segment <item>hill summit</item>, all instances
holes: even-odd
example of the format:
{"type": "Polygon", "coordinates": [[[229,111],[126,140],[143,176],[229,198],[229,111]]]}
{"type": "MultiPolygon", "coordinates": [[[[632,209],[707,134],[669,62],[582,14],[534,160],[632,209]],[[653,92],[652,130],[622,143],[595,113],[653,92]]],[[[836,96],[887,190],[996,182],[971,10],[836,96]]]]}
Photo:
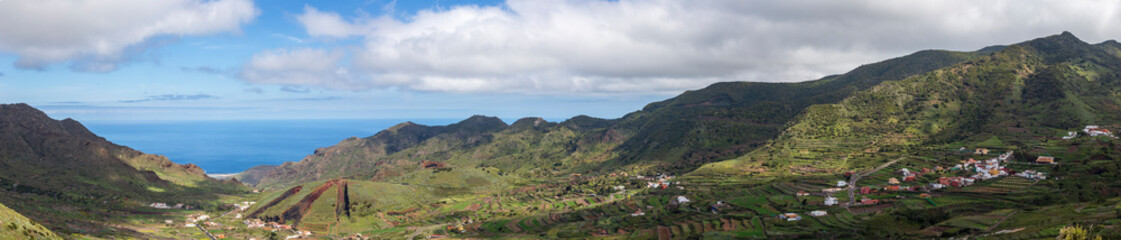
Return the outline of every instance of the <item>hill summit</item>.
{"type": "Polygon", "coordinates": [[[140,207],[145,202],[170,201],[203,202],[214,194],[243,192],[247,189],[237,183],[220,181],[207,177],[202,169],[192,164],[182,165],[171,162],[166,157],[147,154],[122,146],[114,144],[92,133],[80,123],[72,119],[55,120],[27,104],[2,104],[0,108],[0,167],[0,202],[55,231],[68,232],[77,230],[86,231],[101,231],[110,228],[103,222],[119,220],[122,216],[103,211],[78,218],[64,217],[67,213],[50,209],[128,209],[140,207]],[[184,194],[201,193],[194,197],[183,198],[184,194]],[[71,226],[84,226],[79,229],[71,226]]]}

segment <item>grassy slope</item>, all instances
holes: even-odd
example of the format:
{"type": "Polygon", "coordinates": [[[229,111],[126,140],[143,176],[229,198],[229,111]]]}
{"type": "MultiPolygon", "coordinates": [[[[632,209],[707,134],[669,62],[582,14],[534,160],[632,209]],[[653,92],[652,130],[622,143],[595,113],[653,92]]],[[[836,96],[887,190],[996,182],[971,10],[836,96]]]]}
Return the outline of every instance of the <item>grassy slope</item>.
{"type": "Polygon", "coordinates": [[[857,91],[863,90],[885,81],[897,80],[954,64],[985,55],[999,46],[976,52],[957,52],[930,50],[859,67],[845,74],[827,77],[820,80],[797,83],[764,83],[736,82],[718,83],[701,90],[688,91],[674,98],[650,104],[643,109],[624,118],[620,126],[637,132],[619,147],[620,156],[612,163],[625,164],[640,162],[654,162],[668,165],[667,170],[674,172],[690,171],[701,164],[741,155],[763,145],[768,140],[778,136],[784,125],[807,107],[816,104],[835,103],[857,91]]]}
{"type": "Polygon", "coordinates": [[[0,205],[0,239],[62,239],[43,226],[31,220],[1,204],[0,205]]]}
{"type": "Polygon", "coordinates": [[[464,131],[463,127],[477,125],[481,117],[475,117],[447,127],[430,127],[407,123],[396,126],[371,137],[347,139],[332,147],[320,149],[300,162],[286,163],[264,178],[258,186],[266,189],[287,187],[302,182],[352,176],[362,179],[377,179],[398,176],[417,169],[414,165],[421,161],[445,162],[460,167],[495,167],[502,173],[526,178],[547,177],[579,172],[616,170],[686,172],[702,164],[741,155],[763,144],[765,140],[776,136],[784,123],[810,104],[835,102],[854,92],[887,80],[894,80],[974,58],[988,52],[923,51],[914,54],[860,67],[846,74],[802,83],[719,83],[702,90],[690,91],[669,100],[650,104],[641,111],[630,114],[621,119],[609,120],[578,116],[558,124],[532,118],[523,119],[508,127],[493,123],[483,124],[464,131]]]}
{"type": "Polygon", "coordinates": [[[82,232],[96,235],[117,234],[113,227],[102,223],[109,221],[116,221],[126,217],[113,211],[140,209],[152,202],[182,202],[198,207],[210,205],[210,201],[216,199],[218,194],[244,192],[246,188],[237,184],[228,184],[205,177],[197,167],[174,164],[163,157],[145,154],[111,143],[89,131],[76,121],[68,119],[60,121],[52,120],[45,114],[25,104],[0,105],[0,193],[0,202],[59,232],[82,232]]]}
{"type": "MultiPolygon", "coordinates": [[[[637,133],[621,126],[629,119],[641,119],[645,113],[636,113],[617,121],[580,117],[553,126],[529,118],[475,140],[436,135],[413,146],[377,159],[384,163],[371,173],[355,175],[351,198],[355,215],[340,222],[341,233],[360,232],[386,238],[403,238],[413,233],[448,234],[444,226],[466,225],[461,237],[504,238],[654,238],[664,229],[675,238],[821,238],[834,237],[864,239],[918,238],[965,236],[996,238],[1053,238],[1057,228],[1074,223],[1099,226],[1099,232],[1116,236],[1119,185],[1113,181],[1121,170],[1121,147],[1117,140],[1090,137],[1060,142],[1046,139],[1083,124],[1114,124],[1121,121],[1117,116],[1116,78],[1118,48],[1106,44],[1089,45],[1063,34],[1012,46],[999,52],[903,80],[884,82],[854,93],[835,104],[812,105],[786,125],[778,139],[743,158],[707,165],[693,174],[676,179],[685,189],[640,189],[646,182],[605,173],[618,167],[663,160],[623,162],[625,153],[616,151],[637,133]],[[919,198],[918,192],[870,194],[866,196],[884,201],[883,205],[846,208],[820,206],[823,196],[794,197],[796,190],[819,192],[842,178],[830,173],[869,168],[889,159],[903,159],[897,164],[862,179],[862,185],[883,185],[901,168],[917,169],[951,165],[974,155],[954,153],[961,147],[983,146],[999,151],[1014,149],[1019,153],[1009,167],[1017,171],[1031,169],[1049,172],[1054,179],[1036,183],[1012,177],[985,182],[969,188],[933,191],[935,206],[919,198]],[[805,213],[814,210],[829,210],[829,216],[788,223],[773,216],[783,212],[805,213]],[[1055,166],[1026,164],[1037,155],[1053,155],[1066,164],[1055,166]],[[671,207],[668,200],[680,195],[695,201],[687,207],[671,207]],[[720,200],[732,205],[719,213],[711,213],[706,207],[720,200]],[[426,170],[420,161],[440,161],[447,165],[426,170]],[[994,237],[987,234],[1022,228],[1027,229],[994,237]],[[767,174],[743,176],[748,170],[768,170],[767,174]],[[573,172],[586,173],[580,177],[549,177],[573,172]],[[647,214],[641,218],[628,216],[639,208],[647,214]],[[796,167],[826,169],[825,173],[800,170],[796,167]],[[610,187],[623,185],[629,190],[619,194],[610,187]],[[586,166],[615,166],[598,172],[586,166]]],[[[328,215],[333,199],[313,204],[316,220],[328,215]]],[[[966,173],[949,172],[920,178],[923,184],[943,175],[961,175],[966,173]]],[[[719,136],[730,133],[704,133],[699,136],[719,136]]],[[[736,89],[734,84],[713,88],[736,89]]],[[[845,201],[848,194],[833,194],[845,201]]],[[[711,96],[698,97],[702,103],[711,96]]]]}
{"type": "Polygon", "coordinates": [[[769,145],[735,160],[713,164],[700,169],[697,173],[738,173],[772,169],[781,174],[787,169],[806,166],[829,169],[851,168],[869,161],[883,161],[882,153],[910,152],[928,145],[956,142],[983,142],[996,137],[1016,147],[1036,142],[1030,133],[1056,133],[1063,129],[1073,129],[1083,125],[1117,122],[1121,117],[1116,96],[1121,90],[1116,83],[1121,59],[1102,50],[1102,46],[1088,45],[1067,33],[1011,46],[989,56],[898,81],[886,82],[868,90],[856,93],[838,104],[813,105],[787,125],[786,130],[769,145]]]}

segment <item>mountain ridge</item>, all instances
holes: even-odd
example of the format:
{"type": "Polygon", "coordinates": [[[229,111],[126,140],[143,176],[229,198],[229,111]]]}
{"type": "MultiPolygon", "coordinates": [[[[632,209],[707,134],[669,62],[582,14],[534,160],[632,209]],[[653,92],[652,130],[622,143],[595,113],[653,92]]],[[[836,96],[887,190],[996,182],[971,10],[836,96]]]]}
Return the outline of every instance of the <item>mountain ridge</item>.
{"type": "MultiPolygon", "coordinates": [[[[540,155],[506,151],[503,155],[532,162],[547,161],[531,164],[549,168],[534,174],[565,174],[586,171],[611,171],[619,169],[648,169],[658,171],[685,172],[706,163],[734,157],[758,147],[777,134],[782,125],[805,107],[817,103],[837,101],[851,93],[882,81],[900,78],[991,53],[986,51],[970,52],[956,52],[936,50],[925,50],[904,56],[861,66],[845,74],[831,76],[817,80],[797,83],[771,83],[731,82],[717,83],[703,89],[687,91],[679,96],[646,105],[643,109],[616,119],[603,119],[581,115],[554,124],[541,120],[532,120],[540,134],[567,132],[568,137],[553,144],[536,146],[548,149],[548,156],[556,157],[563,156],[570,160],[546,160],[540,155]],[[807,101],[788,101],[799,97],[813,98],[807,101]],[[719,142],[688,140],[697,139],[720,139],[719,142]]],[[[407,157],[390,157],[402,150],[421,146],[437,135],[445,134],[445,138],[471,138],[471,143],[439,147],[435,155],[420,157],[434,161],[449,161],[434,156],[456,152],[470,153],[469,147],[496,141],[495,136],[514,136],[518,134],[495,134],[511,129],[526,129],[529,120],[520,119],[511,125],[493,123],[483,130],[453,136],[443,132],[472,121],[487,122],[477,115],[446,127],[430,127],[408,122],[398,124],[369,137],[345,140],[334,146],[320,149],[303,160],[283,164],[265,177],[257,186],[265,188],[291,186],[303,182],[360,175],[364,178],[378,178],[378,168],[410,161],[407,157]],[[332,156],[343,156],[331,161],[332,156]]],[[[498,163],[477,163],[481,166],[507,165],[504,159],[498,163]]],[[[524,173],[530,170],[517,167],[508,171],[524,173]]],[[[397,168],[388,172],[411,171],[397,168]]],[[[502,149],[495,145],[488,149],[502,149]]]]}
{"type": "MultiPolygon", "coordinates": [[[[192,164],[183,165],[175,164],[163,156],[147,154],[122,146],[114,144],[98,136],[73,119],[55,120],[32,106],[22,104],[0,104],[0,166],[0,193],[0,202],[36,221],[63,233],[77,230],[67,226],[77,225],[96,231],[111,228],[101,222],[119,218],[111,214],[91,214],[81,218],[61,217],[69,213],[51,210],[51,207],[62,209],[127,209],[140,207],[137,201],[170,201],[174,196],[194,192],[243,192],[247,189],[231,182],[222,182],[205,176],[202,169],[192,164]]],[[[202,194],[195,199],[205,199],[207,194],[202,194]]]]}
{"type": "Polygon", "coordinates": [[[911,151],[924,145],[963,141],[981,142],[993,135],[1003,141],[1021,144],[1030,144],[1039,142],[1027,135],[1008,133],[1005,128],[1025,129],[1030,132],[1057,132],[1082,126],[1121,121],[1121,114],[1098,109],[1121,109],[1121,104],[1115,99],[1103,98],[1119,91],[1116,83],[1121,73],[1121,58],[1093,45],[1083,42],[1068,32],[1036,39],[1006,47],[992,55],[902,80],[888,82],[849,97],[839,103],[813,106],[786,125],[784,132],[769,145],[750,154],[727,162],[715,163],[697,171],[701,173],[735,174],[737,170],[755,174],[759,169],[796,168],[807,166],[836,170],[854,167],[852,161],[878,161],[875,152],[894,151],[911,151]],[[811,162],[799,159],[825,159],[811,162]]]}

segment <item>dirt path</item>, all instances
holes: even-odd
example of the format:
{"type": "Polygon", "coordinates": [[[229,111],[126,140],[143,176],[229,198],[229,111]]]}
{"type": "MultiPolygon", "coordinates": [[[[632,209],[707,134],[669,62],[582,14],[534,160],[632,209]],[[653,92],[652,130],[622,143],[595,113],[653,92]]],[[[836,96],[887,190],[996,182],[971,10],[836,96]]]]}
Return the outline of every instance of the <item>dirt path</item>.
{"type": "Polygon", "coordinates": [[[854,174],[850,179],[848,184],[849,206],[855,205],[855,195],[854,191],[856,190],[858,181],[862,178],[871,174],[879,171],[893,164],[906,158],[908,158],[904,156],[883,164],[873,169],[862,174],[854,174]]]}
{"type": "Polygon", "coordinates": [[[209,231],[204,228],[203,228],[202,224],[200,224],[196,226],[199,230],[205,233],[209,238],[213,240],[217,240],[209,231]]]}
{"type": "Polygon", "coordinates": [[[991,231],[1004,222],[1017,212],[1014,210],[1012,211],[1003,217],[998,222],[991,226],[985,229],[986,233],[987,232],[991,231]]]}
{"type": "MultiPolygon", "coordinates": [[[[415,231],[405,238],[409,239],[415,239],[424,232],[435,229],[442,228],[447,225],[432,225],[434,226],[419,227],[415,228],[415,231]]],[[[420,238],[420,239],[424,239],[428,237],[426,236],[425,236],[420,238]]]]}

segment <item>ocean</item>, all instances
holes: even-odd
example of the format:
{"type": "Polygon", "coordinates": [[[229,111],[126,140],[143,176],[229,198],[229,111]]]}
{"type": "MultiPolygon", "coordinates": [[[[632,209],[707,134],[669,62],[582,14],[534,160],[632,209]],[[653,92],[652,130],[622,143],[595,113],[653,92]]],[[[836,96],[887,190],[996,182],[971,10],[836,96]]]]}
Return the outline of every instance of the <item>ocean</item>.
{"type": "Polygon", "coordinates": [[[84,125],[94,133],[116,144],[127,146],[146,153],[164,155],[174,162],[180,164],[193,163],[203,168],[209,174],[237,173],[258,165],[278,165],[288,161],[297,161],[314,152],[316,148],[332,146],[349,137],[367,137],[401,122],[410,121],[426,125],[446,125],[459,121],[455,119],[426,119],[414,120],[385,119],[349,120],[217,120],[195,121],[82,121],[84,125]]]}

